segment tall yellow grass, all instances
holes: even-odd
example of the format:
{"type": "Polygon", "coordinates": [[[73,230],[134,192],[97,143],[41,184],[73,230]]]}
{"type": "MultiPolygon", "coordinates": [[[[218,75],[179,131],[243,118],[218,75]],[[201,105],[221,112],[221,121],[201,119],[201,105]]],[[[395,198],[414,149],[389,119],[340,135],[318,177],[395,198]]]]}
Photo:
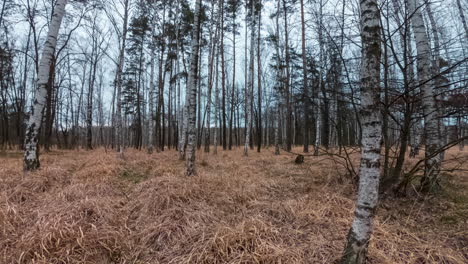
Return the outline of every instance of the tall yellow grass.
{"type": "MultiPolygon", "coordinates": [[[[175,150],[151,155],[129,149],[122,161],[114,152],[90,151],[54,151],[42,155],[42,170],[25,175],[22,171],[21,157],[17,155],[0,156],[0,263],[324,263],[336,263],[341,254],[353,215],[355,191],[350,183],[339,181],[340,168],[319,157],[307,157],[304,165],[294,165],[294,157],[288,155],[274,156],[269,149],[261,153],[251,152],[249,157],[243,157],[241,150],[219,151],[218,155],[197,152],[198,177],[184,177],[185,162],[178,161],[175,150]]],[[[459,187],[452,193],[415,201],[414,197],[383,202],[375,223],[375,232],[370,243],[369,262],[378,264],[393,263],[468,263],[468,224],[466,190],[468,183],[467,173],[456,173],[448,179],[459,187]]]]}

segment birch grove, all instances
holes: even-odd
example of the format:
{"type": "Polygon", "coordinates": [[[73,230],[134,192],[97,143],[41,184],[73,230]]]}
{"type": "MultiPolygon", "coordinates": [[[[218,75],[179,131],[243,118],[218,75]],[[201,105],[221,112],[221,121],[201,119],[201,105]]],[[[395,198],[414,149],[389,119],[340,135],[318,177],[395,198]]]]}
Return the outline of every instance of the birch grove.
{"type": "MultiPolygon", "coordinates": [[[[58,149],[112,149],[122,155],[125,148],[146,149],[149,154],[176,148],[180,161],[187,158],[189,141],[192,87],[196,78],[195,117],[196,149],[204,148],[207,154],[214,145],[214,152],[243,148],[245,156],[255,146],[258,154],[274,146],[276,153],[298,153],[294,148],[301,146],[300,152],[308,153],[310,145],[314,156],[330,156],[349,172],[351,178],[357,179],[359,173],[351,161],[351,154],[360,151],[363,129],[361,109],[359,36],[353,33],[361,29],[356,3],[347,1],[293,1],[287,0],[201,1],[198,59],[195,72],[192,64],[195,2],[184,0],[168,1],[114,0],[92,4],[74,2],[70,9],[47,73],[45,67],[41,67],[41,44],[47,33],[40,29],[46,27],[52,30],[59,8],[53,13],[52,3],[31,0],[20,2],[9,0],[0,6],[3,26],[0,33],[8,41],[1,44],[0,85],[0,145],[4,148],[26,148],[25,141],[32,142],[22,121],[28,119],[25,109],[43,108],[43,118],[38,122],[38,110],[29,119],[35,126],[33,135],[46,153],[58,149]],[[15,14],[25,19],[21,23],[27,30],[27,39],[13,31],[15,14]],[[41,89],[33,79],[40,79],[41,89]],[[35,106],[34,96],[40,99],[35,106]]],[[[466,111],[466,10],[461,0],[450,6],[446,3],[410,1],[406,6],[394,0],[382,6],[381,37],[382,53],[382,135],[385,143],[381,192],[406,193],[414,176],[421,182],[418,190],[430,193],[440,184],[439,170],[443,169],[446,150],[454,144],[464,146],[467,126],[466,111]],[[457,15],[452,17],[456,27],[447,27],[448,13],[457,15]],[[418,160],[418,167],[413,170],[405,165],[414,159],[418,160]],[[418,173],[424,166],[425,176],[421,178],[418,173]],[[418,155],[422,148],[426,156],[418,155]]],[[[27,144],[29,160],[35,155],[36,143],[27,144]]],[[[50,50],[49,40],[42,51],[50,50]]]]}
{"type": "Polygon", "coordinates": [[[468,164],[468,52],[467,1],[400,0],[316,0],[74,0],[3,0],[0,4],[0,223],[0,258],[6,263],[82,263],[198,262],[209,263],[340,263],[347,264],[382,263],[466,263],[461,244],[463,233],[468,164]]]}

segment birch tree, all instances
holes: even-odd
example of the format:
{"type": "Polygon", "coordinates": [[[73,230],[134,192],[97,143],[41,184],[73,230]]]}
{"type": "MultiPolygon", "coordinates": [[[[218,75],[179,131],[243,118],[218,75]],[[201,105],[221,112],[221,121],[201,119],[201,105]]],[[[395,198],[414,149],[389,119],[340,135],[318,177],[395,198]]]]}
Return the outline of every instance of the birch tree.
{"type": "Polygon", "coordinates": [[[59,30],[65,13],[65,7],[67,3],[67,0],[57,0],[49,27],[47,37],[39,64],[38,76],[36,90],[31,111],[26,126],[25,141],[24,145],[25,149],[24,154],[24,169],[28,171],[40,168],[38,143],[39,139],[39,133],[42,121],[44,107],[46,100],[47,90],[50,68],[55,52],[59,30]]]}
{"type": "Polygon", "coordinates": [[[308,154],[309,150],[309,112],[308,114],[309,108],[309,100],[307,91],[308,91],[307,63],[306,52],[305,29],[304,3],[304,0],[300,0],[301,14],[301,41],[302,55],[303,77],[303,82],[304,118],[304,129],[303,152],[308,154]]]}
{"type": "Polygon", "coordinates": [[[380,104],[380,59],[381,53],[380,30],[380,14],[377,0],[362,0],[360,3],[360,20],[362,45],[361,52],[362,56],[361,63],[361,104],[362,132],[362,141],[359,184],[358,194],[355,212],[355,217],[347,238],[347,243],[344,254],[341,260],[341,264],[361,263],[365,263],[367,254],[368,242],[372,232],[372,224],[378,200],[378,196],[380,175],[381,129],[382,126],[380,104]]]}
{"type": "Polygon", "coordinates": [[[196,174],[195,161],[196,143],[196,118],[197,100],[198,64],[200,45],[200,29],[201,25],[200,21],[201,15],[201,8],[202,2],[201,0],[197,0],[195,6],[193,36],[192,34],[191,49],[190,68],[187,88],[188,102],[187,131],[188,135],[187,146],[187,167],[186,176],[192,176],[196,174]]]}
{"type": "MultiPolygon", "coordinates": [[[[116,142],[116,151],[123,155],[124,145],[122,111],[122,75],[124,67],[125,59],[126,38],[127,38],[128,27],[129,9],[130,9],[129,0],[125,0],[123,3],[124,12],[123,17],[123,24],[121,34],[121,43],[119,51],[119,55],[117,65],[115,81],[116,93],[116,142]]],[[[112,16],[108,15],[116,31],[120,32],[112,16]]]]}
{"type": "Polygon", "coordinates": [[[421,189],[424,191],[429,191],[433,189],[437,183],[440,166],[440,156],[435,154],[440,147],[440,143],[438,129],[437,111],[434,93],[433,80],[432,82],[431,54],[430,45],[418,0],[409,0],[408,7],[410,14],[413,14],[411,18],[412,26],[416,42],[417,58],[417,66],[418,80],[422,93],[422,105],[424,117],[425,151],[425,164],[424,175],[421,181],[421,189]]]}
{"type": "Polygon", "coordinates": [[[246,102],[247,115],[246,126],[246,132],[244,148],[244,156],[247,156],[250,143],[250,139],[252,123],[252,111],[253,97],[254,75],[254,67],[255,35],[255,28],[254,5],[254,0],[250,0],[250,54],[249,73],[247,86],[246,102]]]}

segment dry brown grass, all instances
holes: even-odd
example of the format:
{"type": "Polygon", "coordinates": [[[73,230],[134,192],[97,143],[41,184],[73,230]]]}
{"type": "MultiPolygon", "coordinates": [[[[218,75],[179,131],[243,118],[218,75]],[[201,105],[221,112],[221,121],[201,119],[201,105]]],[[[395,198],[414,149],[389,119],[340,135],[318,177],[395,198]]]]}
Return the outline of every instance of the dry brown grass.
{"type": "MultiPolygon", "coordinates": [[[[184,162],[178,161],[176,152],[170,151],[148,155],[144,152],[129,150],[122,161],[115,153],[96,150],[91,152],[79,151],[56,151],[42,155],[42,170],[23,176],[20,155],[0,156],[0,263],[335,263],[340,257],[353,214],[355,191],[349,182],[340,183],[337,168],[321,158],[307,157],[304,165],[295,165],[290,155],[273,156],[271,150],[265,150],[260,154],[251,151],[249,158],[242,157],[242,151],[219,151],[218,155],[198,153],[198,177],[184,177],[184,162]]],[[[383,203],[375,223],[375,232],[370,244],[369,263],[449,263],[460,264],[468,262],[468,200],[466,192],[468,177],[465,173],[455,173],[446,179],[451,191],[431,198],[387,200],[383,203]]]]}

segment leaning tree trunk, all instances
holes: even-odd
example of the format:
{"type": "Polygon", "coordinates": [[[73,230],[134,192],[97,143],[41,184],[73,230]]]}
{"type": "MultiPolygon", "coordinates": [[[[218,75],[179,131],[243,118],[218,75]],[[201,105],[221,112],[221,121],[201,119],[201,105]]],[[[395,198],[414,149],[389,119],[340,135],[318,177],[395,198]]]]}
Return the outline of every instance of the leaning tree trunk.
{"type": "Polygon", "coordinates": [[[188,126],[187,128],[188,132],[187,149],[187,169],[186,176],[192,176],[196,174],[195,165],[196,139],[196,117],[197,101],[198,61],[200,45],[200,13],[202,2],[201,0],[197,0],[196,3],[194,17],[194,27],[192,39],[191,44],[191,48],[190,69],[188,83],[187,88],[189,91],[188,95],[189,97],[188,114],[187,118],[188,122],[188,126]]]}
{"type": "Polygon", "coordinates": [[[437,111],[433,88],[433,81],[431,81],[431,51],[429,42],[424,23],[422,14],[419,7],[418,0],[410,0],[408,4],[409,12],[413,15],[411,20],[417,49],[417,62],[418,80],[423,94],[422,105],[424,116],[425,152],[425,166],[424,175],[421,181],[421,190],[425,192],[430,191],[436,186],[440,169],[440,156],[435,154],[440,147],[440,141],[438,135],[438,128],[437,111]]]}
{"type": "Polygon", "coordinates": [[[51,62],[54,55],[59,31],[63,17],[65,13],[65,7],[67,3],[67,0],[57,0],[49,27],[49,31],[47,36],[39,66],[37,85],[33,106],[26,125],[25,143],[24,162],[24,169],[29,171],[39,168],[40,164],[39,159],[39,151],[38,147],[39,133],[42,121],[43,113],[47,92],[47,86],[51,62]]]}
{"type": "Polygon", "coordinates": [[[348,235],[346,248],[343,256],[341,260],[341,264],[356,264],[365,263],[366,259],[368,243],[372,232],[372,224],[378,200],[379,182],[380,176],[381,128],[382,126],[380,104],[380,58],[381,54],[380,29],[380,15],[377,0],[364,0],[360,2],[361,14],[362,63],[361,66],[361,112],[362,122],[362,144],[360,172],[358,195],[355,212],[355,217],[348,235]]]}

